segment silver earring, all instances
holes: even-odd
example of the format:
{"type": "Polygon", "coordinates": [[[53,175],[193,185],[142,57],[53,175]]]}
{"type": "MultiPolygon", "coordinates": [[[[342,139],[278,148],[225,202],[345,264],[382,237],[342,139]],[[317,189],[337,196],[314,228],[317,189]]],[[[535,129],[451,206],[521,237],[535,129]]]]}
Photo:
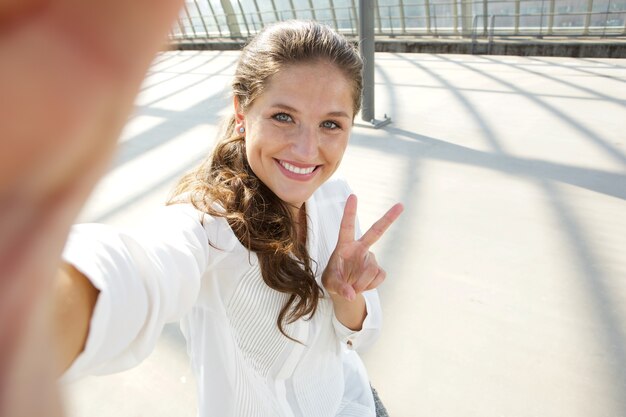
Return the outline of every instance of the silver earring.
{"type": "Polygon", "coordinates": [[[239,128],[239,133],[243,134],[245,132],[245,128],[243,126],[239,128]]]}

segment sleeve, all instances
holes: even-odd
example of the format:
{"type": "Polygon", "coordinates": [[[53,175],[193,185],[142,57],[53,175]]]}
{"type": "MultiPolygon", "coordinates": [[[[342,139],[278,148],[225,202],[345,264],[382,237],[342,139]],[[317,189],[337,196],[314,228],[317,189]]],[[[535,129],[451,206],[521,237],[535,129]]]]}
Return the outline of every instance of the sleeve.
{"type": "MultiPolygon", "coordinates": [[[[350,329],[345,326],[333,314],[333,324],[337,335],[340,340],[347,345],[348,349],[352,349],[358,351],[363,351],[371,347],[378,338],[382,327],[382,311],[378,291],[374,289],[362,293],[365,300],[367,314],[360,331],[355,331],[350,329]]],[[[330,185],[337,188],[331,194],[342,195],[341,203],[337,210],[339,222],[337,225],[337,233],[342,216],[345,203],[348,197],[353,191],[345,180],[341,178],[337,178],[330,185]]],[[[358,217],[357,216],[355,227],[355,238],[358,239],[363,235],[358,217]]]]}
{"type": "Polygon", "coordinates": [[[377,289],[362,292],[365,300],[367,315],[363,323],[361,330],[355,331],[350,329],[345,326],[333,315],[333,322],[337,336],[350,349],[362,352],[372,346],[379,337],[382,325],[382,312],[377,289]]]}
{"type": "Polygon", "coordinates": [[[100,291],[91,320],[88,338],[84,350],[61,379],[66,382],[86,375],[94,375],[118,372],[136,365],[148,356],[153,349],[165,324],[180,319],[192,306],[198,295],[201,277],[209,264],[209,241],[201,220],[200,213],[189,205],[175,205],[162,208],[147,224],[145,229],[133,233],[120,231],[110,226],[91,224],[74,226],[70,233],[62,258],[80,270],[100,291]]]}

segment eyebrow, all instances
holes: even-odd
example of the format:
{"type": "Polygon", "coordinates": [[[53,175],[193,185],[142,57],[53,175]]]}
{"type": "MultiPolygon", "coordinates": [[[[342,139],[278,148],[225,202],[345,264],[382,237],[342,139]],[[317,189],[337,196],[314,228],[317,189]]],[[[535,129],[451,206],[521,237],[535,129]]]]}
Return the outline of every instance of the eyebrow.
{"type": "MultiPolygon", "coordinates": [[[[298,113],[300,112],[296,109],[288,105],[280,103],[276,103],[271,106],[272,107],[277,107],[293,113],[298,113]]],[[[346,112],[342,111],[332,111],[334,112],[330,112],[325,116],[340,117],[344,117],[350,119],[350,117],[346,112]]]]}

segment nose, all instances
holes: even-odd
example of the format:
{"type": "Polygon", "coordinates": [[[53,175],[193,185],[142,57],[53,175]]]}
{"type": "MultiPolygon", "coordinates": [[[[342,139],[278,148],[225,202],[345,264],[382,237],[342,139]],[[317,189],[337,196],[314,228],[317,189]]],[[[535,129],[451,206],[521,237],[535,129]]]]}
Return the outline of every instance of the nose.
{"type": "Polygon", "coordinates": [[[297,135],[295,135],[292,145],[292,151],[295,157],[296,157],[303,162],[309,162],[314,160],[317,158],[318,154],[319,141],[317,129],[313,127],[300,127],[297,135]]]}

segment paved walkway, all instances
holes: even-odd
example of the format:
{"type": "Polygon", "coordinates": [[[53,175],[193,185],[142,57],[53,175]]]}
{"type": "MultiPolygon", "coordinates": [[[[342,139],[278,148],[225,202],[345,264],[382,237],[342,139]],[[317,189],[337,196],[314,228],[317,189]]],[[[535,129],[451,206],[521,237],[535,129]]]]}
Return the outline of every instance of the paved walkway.
{"type": "MultiPolygon", "coordinates": [[[[407,211],[374,250],[390,276],[381,289],[386,321],[381,341],[364,355],[372,380],[393,417],[620,417],[626,414],[626,60],[377,53],[377,116],[390,115],[394,123],[378,131],[358,124],[342,168],[360,198],[361,225],[368,226],[394,202],[403,201],[407,211]]],[[[220,117],[229,111],[228,86],[238,52],[168,52],[157,57],[137,102],[137,111],[125,130],[118,158],[80,218],[122,225],[135,224],[146,210],[162,203],[175,180],[209,152],[220,117]]],[[[154,354],[138,368],[118,375],[86,379],[68,387],[69,417],[193,417],[196,411],[194,385],[177,326],[168,326],[154,354]]]]}

